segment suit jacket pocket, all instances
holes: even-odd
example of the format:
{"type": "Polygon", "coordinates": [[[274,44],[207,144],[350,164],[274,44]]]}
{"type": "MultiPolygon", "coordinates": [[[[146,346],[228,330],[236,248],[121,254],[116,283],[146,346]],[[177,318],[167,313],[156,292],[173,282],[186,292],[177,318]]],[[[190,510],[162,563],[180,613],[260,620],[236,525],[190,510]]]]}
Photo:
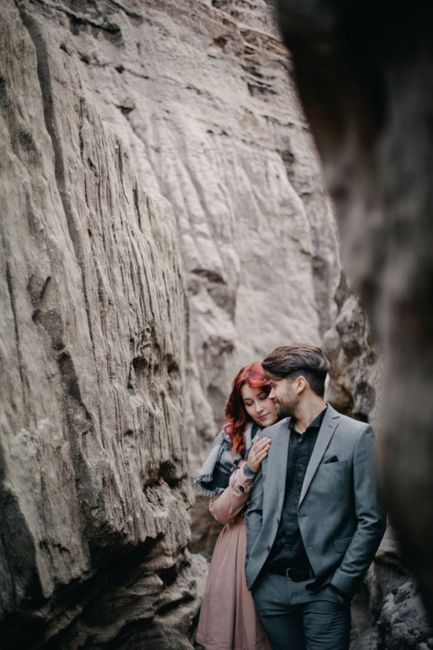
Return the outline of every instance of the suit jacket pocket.
{"type": "Polygon", "coordinates": [[[336,471],[345,469],[348,465],[348,461],[345,460],[343,461],[324,462],[319,465],[319,469],[322,469],[328,471],[336,471]]]}
{"type": "Polygon", "coordinates": [[[322,464],[325,464],[339,461],[338,457],[336,455],[332,455],[332,456],[326,458],[324,457],[322,461],[322,464]]]}

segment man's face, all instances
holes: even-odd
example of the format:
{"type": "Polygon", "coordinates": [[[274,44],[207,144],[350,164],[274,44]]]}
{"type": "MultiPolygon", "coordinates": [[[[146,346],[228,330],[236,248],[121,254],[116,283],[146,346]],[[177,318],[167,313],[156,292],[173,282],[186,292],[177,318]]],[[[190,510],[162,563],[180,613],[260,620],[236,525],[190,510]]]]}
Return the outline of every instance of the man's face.
{"type": "Polygon", "coordinates": [[[298,378],[285,377],[283,378],[273,375],[267,373],[270,381],[271,389],[269,396],[270,399],[274,400],[278,408],[278,417],[280,418],[294,415],[294,412],[299,403],[300,399],[297,388],[298,378]]]}

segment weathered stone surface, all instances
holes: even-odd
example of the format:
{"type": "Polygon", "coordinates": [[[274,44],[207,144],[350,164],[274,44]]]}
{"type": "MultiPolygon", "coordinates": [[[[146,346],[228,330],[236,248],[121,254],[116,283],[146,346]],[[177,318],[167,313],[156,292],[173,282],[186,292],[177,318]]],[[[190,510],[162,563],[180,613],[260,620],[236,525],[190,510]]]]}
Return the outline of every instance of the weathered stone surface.
{"type": "Polygon", "coordinates": [[[380,640],[382,647],[398,650],[408,650],[412,649],[423,650],[433,647],[433,634],[427,622],[420,597],[412,580],[407,580],[404,584],[400,585],[395,591],[387,596],[379,622],[380,640]]]}
{"type": "Polygon", "coordinates": [[[328,390],[328,398],[338,410],[359,419],[372,422],[376,421],[376,414],[379,401],[377,391],[380,386],[380,372],[377,354],[370,337],[369,325],[364,312],[357,297],[347,286],[344,274],[342,274],[340,284],[335,295],[338,312],[333,327],[326,332],[324,338],[324,347],[331,362],[330,382],[328,390]]]}
{"type": "Polygon", "coordinates": [[[84,95],[93,99],[103,120],[110,123],[128,144],[134,166],[142,172],[148,186],[168,198],[174,209],[188,286],[190,334],[190,359],[188,371],[188,392],[191,406],[188,420],[192,457],[201,460],[222,416],[229,381],[239,365],[261,357],[279,343],[300,338],[319,342],[335,311],[332,296],[338,281],[339,266],[332,214],[322,187],[321,175],[310,137],[287,73],[289,65],[272,23],[270,6],[260,0],[245,3],[165,0],[117,2],[78,3],[69,1],[36,0],[29,9],[49,41],[50,54],[65,66],[77,66],[84,95]]]}
{"type": "MultiPolygon", "coordinates": [[[[129,145],[131,159],[144,178],[147,186],[168,198],[174,209],[187,283],[189,314],[189,348],[186,421],[189,438],[191,474],[195,473],[208,450],[222,416],[230,380],[239,366],[265,355],[278,344],[301,339],[319,343],[336,310],[332,297],[340,274],[333,215],[322,186],[321,173],[307,127],[288,76],[289,65],[273,24],[270,7],[260,0],[249,3],[166,1],[112,3],[107,0],[91,3],[36,1],[28,8],[45,35],[52,57],[78,68],[82,93],[93,100],[100,115],[129,145]]],[[[210,519],[207,514],[207,501],[197,500],[193,526],[193,548],[212,547],[216,528],[209,534],[210,519]]]]}
{"type": "Polygon", "coordinates": [[[186,439],[183,414],[186,347],[185,299],[174,217],[168,203],[145,192],[143,176],[132,169],[127,147],[100,118],[82,91],[76,65],[53,56],[46,35],[24,6],[7,0],[3,3],[0,30],[0,190],[2,206],[1,233],[1,365],[0,456],[1,460],[0,613],[0,646],[5,648],[50,647],[56,648],[143,647],[128,640],[138,628],[140,639],[153,638],[154,647],[190,647],[175,640],[186,635],[197,609],[197,558],[192,562],[185,549],[189,539],[188,511],[191,495],[187,474],[186,439]],[[174,620],[170,609],[177,603],[182,613],[174,620]]]}

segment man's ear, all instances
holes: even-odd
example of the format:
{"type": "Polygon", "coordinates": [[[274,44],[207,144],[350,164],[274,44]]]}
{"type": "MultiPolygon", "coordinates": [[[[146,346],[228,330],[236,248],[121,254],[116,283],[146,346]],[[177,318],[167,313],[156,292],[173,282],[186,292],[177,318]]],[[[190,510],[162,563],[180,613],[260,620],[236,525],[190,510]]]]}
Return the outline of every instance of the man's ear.
{"type": "Polygon", "coordinates": [[[300,394],[305,390],[308,385],[308,383],[306,379],[301,375],[296,378],[296,389],[298,394],[300,394]]]}

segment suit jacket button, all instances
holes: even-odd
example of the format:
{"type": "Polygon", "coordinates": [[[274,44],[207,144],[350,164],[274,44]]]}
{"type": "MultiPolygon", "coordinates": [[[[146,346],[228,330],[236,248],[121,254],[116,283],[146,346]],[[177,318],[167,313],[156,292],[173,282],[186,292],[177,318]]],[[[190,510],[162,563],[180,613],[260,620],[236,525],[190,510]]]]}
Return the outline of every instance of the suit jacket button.
{"type": "Polygon", "coordinates": [[[266,547],[268,552],[271,550],[271,546],[267,545],[269,546],[266,547]]]}
{"type": "Polygon", "coordinates": [[[241,485],[240,487],[239,485],[239,490],[242,492],[246,491],[245,490],[245,488],[241,485]]]}
{"type": "Polygon", "coordinates": [[[276,521],[278,525],[280,522],[280,518],[277,518],[276,521]]]}

